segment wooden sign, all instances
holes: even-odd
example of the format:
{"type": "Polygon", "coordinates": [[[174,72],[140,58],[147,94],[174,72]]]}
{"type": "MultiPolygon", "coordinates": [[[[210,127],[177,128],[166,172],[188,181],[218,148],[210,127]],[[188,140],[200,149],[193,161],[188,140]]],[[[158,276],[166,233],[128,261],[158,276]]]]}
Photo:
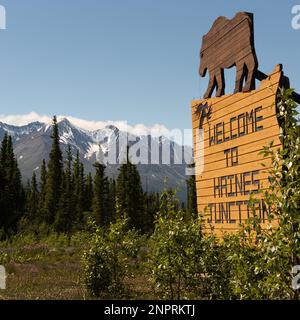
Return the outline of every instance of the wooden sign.
{"type": "Polygon", "coordinates": [[[277,119],[276,105],[277,93],[283,78],[282,66],[278,65],[273,72],[262,81],[258,89],[251,91],[192,101],[192,107],[196,172],[200,163],[204,166],[196,176],[198,213],[205,213],[205,226],[208,230],[211,226],[219,236],[224,231],[236,231],[252,214],[249,205],[250,194],[253,193],[259,201],[255,206],[255,214],[260,217],[263,224],[268,222],[264,200],[258,190],[268,188],[268,171],[271,167],[271,160],[264,157],[258,153],[273,140],[275,148],[280,148],[281,144],[279,139],[280,129],[277,119]],[[202,142],[198,139],[199,129],[203,129],[202,142]]]}

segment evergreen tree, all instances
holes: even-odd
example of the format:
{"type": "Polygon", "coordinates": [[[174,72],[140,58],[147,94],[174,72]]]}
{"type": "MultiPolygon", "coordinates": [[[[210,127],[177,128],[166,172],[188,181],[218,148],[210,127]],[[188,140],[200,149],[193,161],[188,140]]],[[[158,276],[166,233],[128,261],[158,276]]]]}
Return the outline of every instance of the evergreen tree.
{"type": "Polygon", "coordinates": [[[5,167],[4,167],[7,161],[7,153],[8,139],[8,135],[6,132],[5,134],[1,144],[0,157],[0,161],[3,171],[3,176],[5,180],[5,173],[4,171],[5,167]]]}
{"type": "Polygon", "coordinates": [[[1,192],[0,201],[1,206],[0,217],[0,228],[3,228],[5,234],[7,234],[10,230],[14,230],[16,226],[19,219],[20,219],[24,204],[24,191],[22,187],[21,178],[21,174],[14,154],[12,141],[11,137],[6,134],[3,140],[1,145],[0,156],[0,188],[1,192]]]}
{"type": "Polygon", "coordinates": [[[160,197],[159,193],[152,194],[148,194],[146,193],[144,197],[145,199],[145,207],[144,211],[145,211],[143,226],[143,230],[141,231],[148,233],[152,233],[154,230],[154,224],[155,218],[159,211],[160,207],[160,203],[159,199],[160,197]]]}
{"type": "Polygon", "coordinates": [[[41,167],[40,177],[39,188],[40,192],[39,201],[38,219],[37,219],[39,223],[45,222],[46,221],[45,206],[46,189],[47,183],[47,168],[45,159],[44,158],[41,167]]]}
{"type": "Polygon", "coordinates": [[[84,211],[92,211],[93,193],[93,180],[92,175],[90,172],[87,176],[85,188],[85,190],[84,195],[85,193],[84,211]]]}
{"type": "Polygon", "coordinates": [[[84,196],[85,182],[84,171],[84,167],[80,160],[79,150],[78,152],[77,150],[76,160],[75,158],[73,169],[73,179],[74,189],[75,209],[76,221],[81,224],[83,217],[84,205],[85,201],[84,196]]]}
{"type": "Polygon", "coordinates": [[[197,216],[198,212],[197,205],[197,200],[196,181],[195,176],[191,176],[187,181],[187,211],[189,214],[197,216]]]}
{"type": "Polygon", "coordinates": [[[108,195],[109,191],[108,180],[105,176],[105,166],[97,162],[93,165],[96,169],[96,173],[94,179],[94,187],[93,208],[93,212],[95,216],[97,224],[101,226],[105,226],[109,224],[113,218],[109,216],[109,200],[108,195]]]}
{"type": "Polygon", "coordinates": [[[79,223],[81,224],[83,221],[83,215],[85,203],[85,196],[84,192],[86,188],[86,179],[84,170],[84,166],[82,162],[80,162],[80,172],[78,184],[78,211],[78,215],[77,215],[79,223]]]}
{"type": "Polygon", "coordinates": [[[108,185],[109,185],[108,190],[108,213],[111,219],[111,221],[116,221],[116,182],[114,179],[110,179],[108,185]]]}
{"type": "MultiPolygon", "coordinates": [[[[4,226],[5,217],[5,213],[4,211],[6,199],[5,198],[5,176],[4,169],[2,166],[2,161],[0,161],[0,209],[1,207],[0,214],[0,231],[4,226]]],[[[2,159],[2,154],[0,149],[0,156],[2,159]]]]}
{"type": "Polygon", "coordinates": [[[144,226],[144,196],[142,188],[140,176],[136,166],[131,163],[129,159],[129,149],[127,149],[127,162],[121,165],[117,182],[116,200],[117,202],[117,216],[128,216],[130,225],[138,230],[143,230],[144,226]]]}
{"type": "Polygon", "coordinates": [[[40,208],[43,208],[44,206],[45,196],[46,192],[47,174],[46,162],[45,159],[44,159],[41,166],[40,181],[40,191],[41,195],[40,200],[40,208]]]}
{"type": "Polygon", "coordinates": [[[74,200],[73,188],[72,171],[72,154],[70,144],[67,150],[67,158],[66,169],[63,175],[62,183],[61,187],[62,191],[60,200],[58,213],[56,217],[55,226],[55,230],[58,232],[62,232],[70,234],[73,226],[75,222],[74,207],[75,209],[74,200]]]}
{"type": "Polygon", "coordinates": [[[61,196],[62,177],[63,171],[63,163],[62,154],[59,143],[59,133],[57,121],[56,116],[54,116],[53,121],[52,136],[51,134],[52,142],[52,146],[51,151],[49,156],[49,160],[47,174],[47,178],[45,194],[44,212],[45,216],[45,222],[49,225],[53,225],[57,214],[58,213],[59,203],[61,196]]]}
{"type": "Polygon", "coordinates": [[[27,202],[26,206],[27,208],[27,215],[29,219],[30,222],[36,221],[37,217],[38,217],[39,201],[39,194],[37,181],[35,172],[33,172],[32,178],[30,183],[29,184],[29,188],[27,198],[26,196],[27,202]]]}

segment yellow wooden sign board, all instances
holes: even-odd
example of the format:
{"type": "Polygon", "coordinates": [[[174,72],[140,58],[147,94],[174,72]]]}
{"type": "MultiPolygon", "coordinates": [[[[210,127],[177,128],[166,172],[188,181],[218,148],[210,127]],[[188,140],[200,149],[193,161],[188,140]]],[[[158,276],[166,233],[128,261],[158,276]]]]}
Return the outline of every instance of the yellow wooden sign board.
{"type": "Polygon", "coordinates": [[[192,101],[192,107],[196,176],[198,212],[204,214],[205,230],[213,229],[216,234],[220,235],[224,232],[233,232],[239,229],[240,225],[246,221],[254,213],[249,206],[250,194],[254,194],[258,201],[255,207],[255,214],[261,217],[262,224],[267,224],[267,218],[265,204],[261,194],[257,191],[268,188],[268,172],[271,167],[271,160],[262,156],[258,153],[273,140],[275,148],[280,148],[281,144],[279,139],[280,129],[277,118],[276,105],[277,94],[283,74],[281,65],[278,65],[268,78],[262,81],[258,89],[245,93],[238,93],[217,98],[213,98],[192,101]],[[202,134],[198,132],[202,128],[202,134]]]}

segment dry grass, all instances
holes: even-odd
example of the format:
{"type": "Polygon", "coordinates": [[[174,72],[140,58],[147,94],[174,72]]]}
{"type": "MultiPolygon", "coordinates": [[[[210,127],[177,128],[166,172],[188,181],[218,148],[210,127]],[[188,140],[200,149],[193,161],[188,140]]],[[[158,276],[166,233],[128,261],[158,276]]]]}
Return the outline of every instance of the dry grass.
{"type": "Polygon", "coordinates": [[[80,255],[80,250],[71,253],[64,249],[57,251],[50,251],[45,254],[36,256],[36,249],[31,250],[34,252],[32,260],[27,258],[25,262],[19,262],[21,254],[5,265],[8,274],[7,281],[6,290],[1,291],[1,299],[33,300],[42,299],[58,300],[84,299],[87,295],[80,281],[82,270],[80,255]]]}
{"type": "MultiPolygon", "coordinates": [[[[84,300],[90,298],[81,281],[82,275],[82,268],[81,259],[83,248],[70,248],[48,249],[42,248],[44,254],[40,254],[38,247],[34,246],[30,248],[23,247],[21,251],[18,249],[18,254],[12,254],[16,257],[5,264],[6,270],[8,275],[7,280],[7,290],[0,290],[0,299],[8,300],[84,300]]],[[[104,297],[106,299],[143,299],[141,300],[155,299],[154,291],[148,278],[143,274],[143,270],[138,270],[134,277],[125,279],[125,287],[128,288],[121,297],[111,296],[104,297]]],[[[8,249],[13,253],[17,249],[8,249]]]]}

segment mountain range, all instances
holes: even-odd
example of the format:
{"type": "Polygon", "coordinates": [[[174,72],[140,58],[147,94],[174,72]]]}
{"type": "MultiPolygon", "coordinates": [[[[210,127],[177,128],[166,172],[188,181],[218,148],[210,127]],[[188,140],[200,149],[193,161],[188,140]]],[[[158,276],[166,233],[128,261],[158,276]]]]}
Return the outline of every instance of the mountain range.
{"type": "MultiPolygon", "coordinates": [[[[155,158],[155,162],[151,164],[143,164],[137,163],[144,190],[150,192],[160,192],[165,187],[177,188],[180,200],[184,202],[186,199],[186,170],[187,164],[191,162],[192,156],[192,148],[188,146],[184,146],[184,152],[185,156],[183,156],[183,146],[171,141],[165,137],[153,137],[149,135],[139,136],[134,136],[130,135],[130,141],[128,144],[133,155],[148,160],[155,158]],[[164,161],[169,158],[169,163],[164,161]],[[180,160],[184,157],[184,161],[180,160]]],[[[126,158],[126,152],[127,146],[120,143],[128,140],[128,134],[111,125],[99,130],[91,131],[79,128],[65,118],[58,123],[61,148],[65,157],[68,145],[70,145],[74,158],[78,150],[85,169],[85,173],[91,172],[93,175],[95,171],[93,165],[97,161],[104,160],[110,153],[114,155],[116,160],[113,164],[107,164],[106,174],[112,178],[117,178],[120,165],[126,158]]],[[[35,122],[22,126],[18,126],[10,125],[0,122],[0,141],[7,132],[13,139],[15,153],[22,175],[24,183],[31,177],[34,170],[39,178],[41,164],[43,159],[48,160],[52,142],[51,137],[52,128],[50,124],[39,122],[35,122]]]]}

